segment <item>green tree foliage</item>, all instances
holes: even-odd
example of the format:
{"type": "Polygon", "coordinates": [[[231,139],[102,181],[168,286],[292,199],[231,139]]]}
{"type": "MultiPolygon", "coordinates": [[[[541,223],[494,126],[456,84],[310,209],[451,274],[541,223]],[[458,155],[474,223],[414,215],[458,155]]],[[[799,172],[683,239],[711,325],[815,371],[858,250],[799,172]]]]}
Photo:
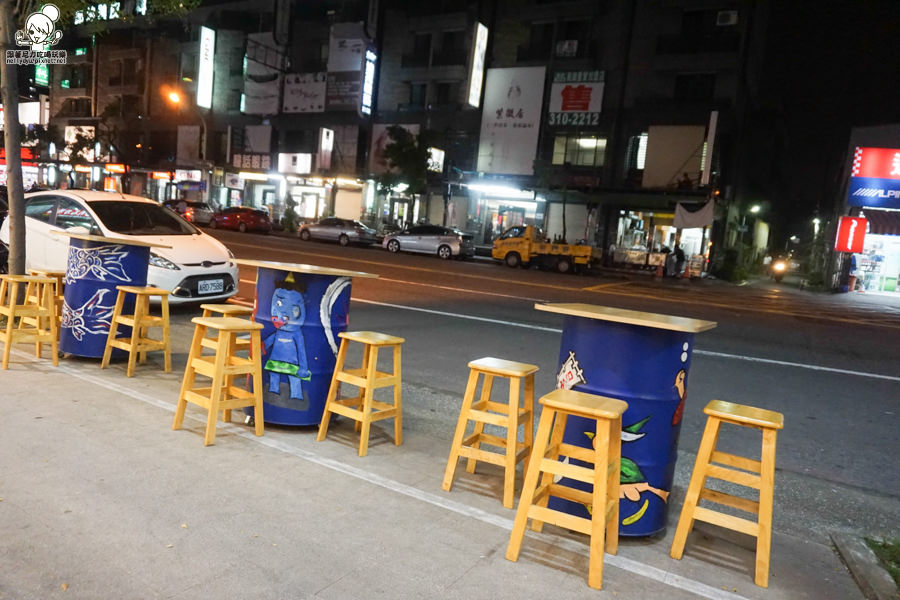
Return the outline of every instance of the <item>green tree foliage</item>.
{"type": "Polygon", "coordinates": [[[423,138],[428,138],[425,132],[417,136],[401,126],[393,125],[387,131],[391,142],[385,146],[384,153],[390,170],[379,177],[379,186],[384,192],[400,183],[408,184],[407,194],[416,194],[424,192],[427,187],[427,166],[430,156],[429,147],[423,138]]]}

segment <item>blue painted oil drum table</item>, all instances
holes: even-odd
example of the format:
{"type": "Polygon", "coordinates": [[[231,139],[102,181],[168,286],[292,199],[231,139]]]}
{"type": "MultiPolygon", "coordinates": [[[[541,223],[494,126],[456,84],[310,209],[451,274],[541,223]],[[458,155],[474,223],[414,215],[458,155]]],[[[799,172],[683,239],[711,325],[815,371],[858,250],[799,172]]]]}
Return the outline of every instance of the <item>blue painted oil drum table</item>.
{"type": "MultiPolygon", "coordinates": [[[[59,350],[64,354],[93,358],[102,358],[118,293],[116,287],[120,285],[145,286],[147,282],[150,247],[170,248],[166,245],[122,238],[116,238],[63,231],[53,231],[57,235],[62,235],[70,238],[65,278],[64,301],[61,320],[59,350]]],[[[134,313],[134,297],[127,295],[123,307],[123,314],[134,313]]],[[[130,335],[130,328],[120,327],[120,335],[130,335]]]]}
{"type": "MultiPolygon", "coordinates": [[[[374,274],[308,265],[246,259],[235,259],[236,264],[257,268],[254,314],[256,322],[263,324],[262,347],[264,419],[266,423],[285,425],[320,425],[340,343],[338,334],[347,330],[352,278],[377,278],[374,274]]],[[[253,415],[253,408],[244,408],[246,414],[253,415]]]]}
{"type": "MultiPolygon", "coordinates": [[[[681,421],[687,392],[687,381],[695,334],[717,327],[715,322],[586,304],[536,304],[535,309],[565,315],[559,359],[558,387],[621,399],[630,405],[623,416],[620,492],[620,536],[649,536],[665,528],[669,494],[672,486],[681,421]]],[[[564,435],[564,443],[590,448],[595,425],[588,420],[569,416],[564,435]]],[[[550,507],[590,519],[588,506],[551,496],[550,507]]],[[[559,483],[590,492],[590,485],[563,478],[559,483]]]]}

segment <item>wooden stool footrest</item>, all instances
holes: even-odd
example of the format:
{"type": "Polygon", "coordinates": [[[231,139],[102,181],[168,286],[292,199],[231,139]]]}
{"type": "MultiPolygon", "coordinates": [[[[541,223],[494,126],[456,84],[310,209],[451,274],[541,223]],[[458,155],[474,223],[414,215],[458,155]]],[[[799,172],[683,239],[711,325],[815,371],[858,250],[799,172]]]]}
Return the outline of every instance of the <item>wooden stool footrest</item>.
{"type": "MultiPolygon", "coordinates": [[[[252,393],[246,390],[232,386],[227,389],[228,398],[219,401],[218,406],[219,410],[227,410],[241,408],[250,406],[254,406],[255,401],[252,393]]],[[[185,391],[185,399],[190,402],[208,409],[211,402],[210,396],[212,392],[212,387],[204,387],[185,391]]]]}
{"type": "Polygon", "coordinates": [[[759,502],[710,489],[704,487],[700,492],[699,498],[705,500],[730,507],[750,513],[759,514],[759,502]]]}
{"type": "Polygon", "coordinates": [[[545,458],[541,460],[540,469],[542,472],[549,473],[582,482],[591,484],[595,481],[594,468],[584,467],[551,459],[545,458]]]}
{"type": "Polygon", "coordinates": [[[714,465],[708,465],[705,470],[706,476],[721,480],[756,489],[760,489],[761,483],[761,476],[714,465]]]}
{"type": "Polygon", "coordinates": [[[711,456],[710,462],[719,464],[752,472],[757,474],[761,474],[761,462],[759,461],[728,453],[718,451],[714,451],[711,456]]]}
{"type": "MultiPolygon", "coordinates": [[[[367,374],[365,369],[360,368],[358,369],[346,369],[336,374],[337,380],[346,383],[359,387],[367,387],[367,374]]],[[[399,385],[400,382],[399,377],[391,373],[375,371],[375,379],[372,384],[373,389],[395,385],[399,385]]]]}
{"type": "MultiPolygon", "coordinates": [[[[330,410],[333,412],[357,421],[362,421],[364,412],[358,408],[360,400],[359,398],[348,398],[333,401],[330,410]]],[[[397,409],[391,404],[373,400],[372,403],[372,411],[370,419],[372,422],[393,417],[397,413],[397,409]]]]}
{"type": "Polygon", "coordinates": [[[541,506],[531,505],[528,511],[528,517],[542,522],[547,523],[585,534],[590,535],[592,528],[592,524],[591,520],[571,515],[541,506]]]}
{"type": "Polygon", "coordinates": [[[108,343],[109,346],[126,351],[138,351],[142,352],[147,351],[164,350],[166,346],[165,342],[161,340],[157,340],[150,338],[139,338],[135,344],[132,344],[130,337],[121,337],[108,343]]]}
{"type": "Polygon", "coordinates": [[[694,508],[693,519],[706,522],[756,537],[759,532],[759,527],[758,523],[754,522],[738,517],[722,513],[703,507],[699,507],[694,508]]]}

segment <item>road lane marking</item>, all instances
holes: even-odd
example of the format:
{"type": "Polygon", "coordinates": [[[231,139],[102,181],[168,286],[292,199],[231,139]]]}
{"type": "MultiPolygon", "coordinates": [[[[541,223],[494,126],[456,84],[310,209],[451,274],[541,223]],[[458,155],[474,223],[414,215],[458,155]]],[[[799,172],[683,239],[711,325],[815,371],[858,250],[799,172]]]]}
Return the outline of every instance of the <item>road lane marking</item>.
{"type": "MultiPolygon", "coordinates": [[[[233,423],[217,423],[217,429],[224,430],[249,442],[258,444],[396,493],[510,532],[513,527],[513,520],[448,498],[444,495],[438,495],[362,469],[353,465],[294,446],[270,436],[257,437],[245,428],[233,423]]],[[[606,554],[604,558],[605,564],[711,600],[750,600],[743,596],[720,589],[623,556],[606,554]]],[[[175,413],[176,404],[85,373],[73,366],[61,365],[55,369],[118,394],[127,396],[170,413],[175,413]]],[[[527,531],[528,537],[535,541],[552,539],[555,544],[568,551],[583,554],[586,550],[585,544],[553,534],[544,533],[540,536],[527,531]]],[[[190,411],[185,414],[185,418],[201,425],[206,425],[207,418],[190,411]]],[[[12,350],[14,354],[34,362],[39,361],[32,355],[19,350],[12,350]]]]}
{"type": "MultiPolygon", "coordinates": [[[[814,365],[749,356],[694,349],[694,354],[752,362],[771,364],[788,367],[794,367],[817,371],[828,372],[877,379],[900,382],[900,377],[814,365]]],[[[562,329],[531,324],[448,312],[383,302],[351,298],[351,302],[356,302],[406,310],[477,321],[530,329],[562,334],[562,329]]]]}
{"type": "Polygon", "coordinates": [[[598,291],[602,289],[606,289],[612,287],[628,285],[632,283],[631,281],[621,281],[617,282],[605,283],[592,286],[586,287],[581,288],[581,291],[598,291]]]}
{"type": "Polygon", "coordinates": [[[410,281],[406,280],[379,277],[379,281],[407,284],[407,285],[422,286],[437,289],[462,292],[469,294],[476,294],[508,298],[533,302],[538,302],[543,303],[548,301],[545,299],[528,297],[524,296],[477,290],[437,285],[428,283],[410,281]]]}

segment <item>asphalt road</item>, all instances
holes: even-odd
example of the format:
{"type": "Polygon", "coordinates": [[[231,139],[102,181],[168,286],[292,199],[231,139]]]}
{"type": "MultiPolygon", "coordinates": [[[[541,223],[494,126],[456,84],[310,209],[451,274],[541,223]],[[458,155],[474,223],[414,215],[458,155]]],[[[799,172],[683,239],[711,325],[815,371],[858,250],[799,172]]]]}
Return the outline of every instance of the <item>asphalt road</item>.
{"type": "MultiPolygon", "coordinates": [[[[649,277],[614,274],[587,276],[509,269],[486,260],[443,261],[431,256],[390,254],[378,248],[347,248],[284,237],[215,231],[238,257],[312,264],[376,273],[379,279],[354,279],[349,328],[381,331],[406,337],[403,364],[405,411],[411,413],[406,426],[430,430],[442,452],[450,441],[466,379],[468,360],[490,355],[539,364],[536,386],[539,395],[554,388],[563,317],[534,310],[535,302],[584,302],[717,321],[718,328],[697,335],[689,381],[689,392],[681,436],[675,485],[686,485],[705,420],[701,410],[710,399],[722,399],[784,412],[786,426],[778,440],[775,527],[824,541],[831,530],[876,535],[900,535],[900,472],[896,458],[900,452],[900,305],[803,292],[783,285],[734,286],[720,282],[656,281],[649,277]]],[[[748,431],[729,431],[721,436],[720,449],[758,457],[758,435],[748,431]]],[[[253,302],[254,269],[242,267],[238,301],[253,302]]],[[[177,309],[173,318],[187,329],[190,309],[177,309]]]]}

